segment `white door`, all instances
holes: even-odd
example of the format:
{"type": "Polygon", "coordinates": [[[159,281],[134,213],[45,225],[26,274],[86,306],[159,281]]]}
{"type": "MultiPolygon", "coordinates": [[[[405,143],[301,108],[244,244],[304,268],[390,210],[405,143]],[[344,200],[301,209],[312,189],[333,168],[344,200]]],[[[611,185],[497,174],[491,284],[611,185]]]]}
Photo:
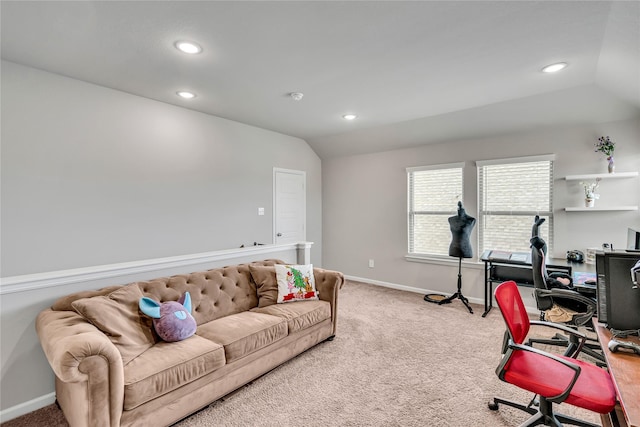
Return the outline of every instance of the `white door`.
{"type": "Polygon", "coordinates": [[[280,244],[302,242],[306,240],[306,175],[304,171],[298,171],[274,168],[274,234],[273,243],[280,244]]]}

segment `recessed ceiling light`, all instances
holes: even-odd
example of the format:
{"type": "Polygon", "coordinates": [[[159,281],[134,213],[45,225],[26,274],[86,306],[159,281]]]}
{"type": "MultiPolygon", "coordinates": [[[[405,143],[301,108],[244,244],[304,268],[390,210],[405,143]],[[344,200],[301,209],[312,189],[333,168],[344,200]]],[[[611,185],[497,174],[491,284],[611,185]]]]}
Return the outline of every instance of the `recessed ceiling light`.
{"type": "Polygon", "coordinates": [[[549,73],[553,73],[561,70],[567,67],[567,63],[563,62],[559,62],[561,63],[556,63],[546,66],[542,69],[542,72],[549,73]]]}
{"type": "Polygon", "coordinates": [[[300,101],[304,96],[304,94],[300,92],[293,92],[289,94],[289,95],[292,99],[296,101],[300,101]]]}
{"type": "Polygon", "coordinates": [[[178,41],[175,43],[175,47],[181,51],[185,53],[192,54],[197,54],[201,52],[202,52],[202,47],[197,44],[193,42],[183,41],[178,41]]]}
{"type": "Polygon", "coordinates": [[[342,116],[345,120],[353,120],[357,118],[357,115],[353,114],[346,114],[342,116]]]}
{"type": "Polygon", "coordinates": [[[196,96],[194,93],[186,91],[179,91],[178,90],[177,95],[185,99],[192,99],[196,97],[196,96]]]}

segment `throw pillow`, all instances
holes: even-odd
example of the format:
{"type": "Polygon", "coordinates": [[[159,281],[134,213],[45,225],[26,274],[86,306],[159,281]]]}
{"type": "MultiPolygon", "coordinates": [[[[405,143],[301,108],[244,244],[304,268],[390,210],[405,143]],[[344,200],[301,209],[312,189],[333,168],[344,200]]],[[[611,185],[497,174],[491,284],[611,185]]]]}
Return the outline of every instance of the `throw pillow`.
{"type": "Polygon", "coordinates": [[[107,295],[85,298],[74,301],[71,305],[74,310],[108,336],[121,353],[124,366],[154,345],[156,340],[153,334],[150,319],[140,314],[138,307],[138,302],[143,296],[142,292],[136,284],[129,284],[107,295]]]}
{"type": "Polygon", "coordinates": [[[262,308],[267,306],[276,304],[278,297],[278,286],[276,278],[276,274],[274,266],[266,266],[250,264],[249,267],[253,280],[256,284],[258,300],[258,307],[262,308]]]}
{"type": "Polygon", "coordinates": [[[318,300],[318,293],[315,287],[315,281],[313,273],[313,265],[275,265],[276,276],[278,288],[278,292],[277,303],[291,302],[309,300],[318,300]]]}

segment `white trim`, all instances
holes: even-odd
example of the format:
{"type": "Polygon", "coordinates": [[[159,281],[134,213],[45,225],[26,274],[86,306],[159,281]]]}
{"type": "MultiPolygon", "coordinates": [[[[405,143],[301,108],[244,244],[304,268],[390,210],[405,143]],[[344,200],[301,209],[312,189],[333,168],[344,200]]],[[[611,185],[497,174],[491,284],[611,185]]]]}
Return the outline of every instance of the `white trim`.
{"type": "MultiPolygon", "coordinates": [[[[413,262],[431,264],[449,266],[456,266],[458,263],[458,259],[451,257],[441,257],[433,255],[413,254],[409,253],[404,256],[405,260],[409,262],[413,262]]],[[[481,269],[485,266],[483,262],[473,261],[466,261],[462,260],[462,266],[466,268],[481,269]]]]}
{"type": "Polygon", "coordinates": [[[464,172],[465,162],[459,162],[457,163],[452,163],[418,167],[412,167],[406,168],[407,172],[406,177],[407,175],[407,206],[406,225],[408,249],[409,250],[413,249],[411,243],[414,241],[413,236],[412,220],[416,215],[447,214],[455,214],[456,208],[452,207],[450,211],[441,211],[436,212],[430,211],[417,211],[413,209],[414,195],[413,189],[411,183],[414,176],[412,173],[422,171],[445,170],[459,170],[461,182],[460,191],[460,195],[456,197],[458,202],[464,203],[464,172]]]}
{"type": "MultiPolygon", "coordinates": [[[[435,293],[445,295],[442,291],[436,291],[420,288],[413,287],[387,282],[364,278],[348,275],[344,275],[345,279],[363,283],[378,286],[404,291],[421,294],[426,294],[435,293]]],[[[484,298],[466,297],[471,303],[482,305],[484,307],[484,298]]],[[[535,307],[531,307],[525,306],[526,311],[530,314],[537,315],[541,312],[535,307]]],[[[493,309],[498,310],[500,309],[497,305],[493,305],[493,309]]]]}
{"type": "Polygon", "coordinates": [[[303,242],[279,245],[263,245],[178,256],[137,261],[41,273],[0,278],[0,295],[5,294],[65,285],[82,282],[148,272],[163,269],[180,267],[242,257],[267,254],[292,250],[305,249],[309,243],[303,242]]]}
{"type": "Polygon", "coordinates": [[[600,207],[602,206],[594,207],[565,207],[565,211],[569,212],[573,211],[574,212],[580,211],[584,212],[593,211],[637,211],[639,206],[615,206],[610,206],[600,207]]]}
{"type": "MultiPolygon", "coordinates": [[[[349,275],[345,275],[345,279],[388,288],[404,291],[415,293],[423,294],[436,293],[445,295],[442,291],[437,291],[426,289],[413,287],[394,283],[359,277],[349,275]]],[[[471,297],[466,297],[469,301],[476,304],[480,304],[484,306],[484,299],[471,297]]]]}
{"type": "Polygon", "coordinates": [[[302,210],[303,220],[303,240],[306,240],[307,232],[306,205],[307,182],[306,177],[306,171],[295,170],[275,167],[273,168],[272,187],[272,244],[276,242],[277,233],[276,226],[276,175],[278,172],[294,174],[302,176],[304,180],[303,185],[303,206],[302,210]]]}
{"type": "Polygon", "coordinates": [[[451,169],[464,168],[466,162],[459,162],[455,163],[441,164],[424,166],[412,167],[407,167],[406,170],[407,173],[419,171],[433,170],[446,169],[451,169]]]}
{"type": "Polygon", "coordinates": [[[575,180],[584,180],[599,179],[597,178],[604,179],[616,179],[637,177],[640,174],[636,171],[632,172],[627,172],[605,173],[593,174],[571,175],[567,175],[564,179],[568,181],[575,180]]]}
{"type": "Polygon", "coordinates": [[[480,167],[492,165],[499,165],[515,163],[524,163],[546,161],[555,161],[555,154],[549,154],[545,155],[529,156],[523,157],[507,158],[499,159],[481,160],[475,162],[477,167],[480,167]]]}
{"type": "Polygon", "coordinates": [[[4,423],[5,422],[29,413],[55,403],[56,397],[55,391],[47,394],[19,404],[9,408],[0,411],[0,422],[4,423]]]}

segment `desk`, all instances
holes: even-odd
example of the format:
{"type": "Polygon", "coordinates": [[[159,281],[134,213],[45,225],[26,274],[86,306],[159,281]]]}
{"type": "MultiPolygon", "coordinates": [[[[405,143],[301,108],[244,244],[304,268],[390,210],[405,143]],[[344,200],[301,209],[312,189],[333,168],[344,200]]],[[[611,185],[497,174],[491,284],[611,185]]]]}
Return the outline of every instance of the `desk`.
{"type": "MultiPolygon", "coordinates": [[[[485,317],[493,307],[493,283],[501,283],[508,280],[513,280],[520,286],[533,287],[533,279],[530,253],[514,253],[519,255],[523,255],[521,259],[517,260],[493,258],[489,256],[491,251],[485,251],[480,258],[484,263],[484,275],[485,283],[484,308],[485,310],[481,317],[485,317]]],[[[596,272],[595,265],[587,264],[570,263],[563,259],[548,259],[546,266],[548,273],[560,272],[572,276],[574,267],[576,271],[596,272]]],[[[595,286],[589,287],[595,295],[595,286]]]]}
{"type": "MultiPolygon", "coordinates": [[[[594,322],[598,338],[602,346],[604,355],[617,392],[617,397],[624,416],[619,418],[620,425],[632,427],[640,427],[640,356],[626,352],[621,352],[613,353],[607,348],[608,343],[611,338],[611,332],[603,325],[597,322],[594,322]]],[[[608,415],[602,415],[602,421],[604,426],[612,425],[608,415]]],[[[629,336],[623,340],[629,341],[633,341],[640,344],[640,338],[629,336]]]]}

